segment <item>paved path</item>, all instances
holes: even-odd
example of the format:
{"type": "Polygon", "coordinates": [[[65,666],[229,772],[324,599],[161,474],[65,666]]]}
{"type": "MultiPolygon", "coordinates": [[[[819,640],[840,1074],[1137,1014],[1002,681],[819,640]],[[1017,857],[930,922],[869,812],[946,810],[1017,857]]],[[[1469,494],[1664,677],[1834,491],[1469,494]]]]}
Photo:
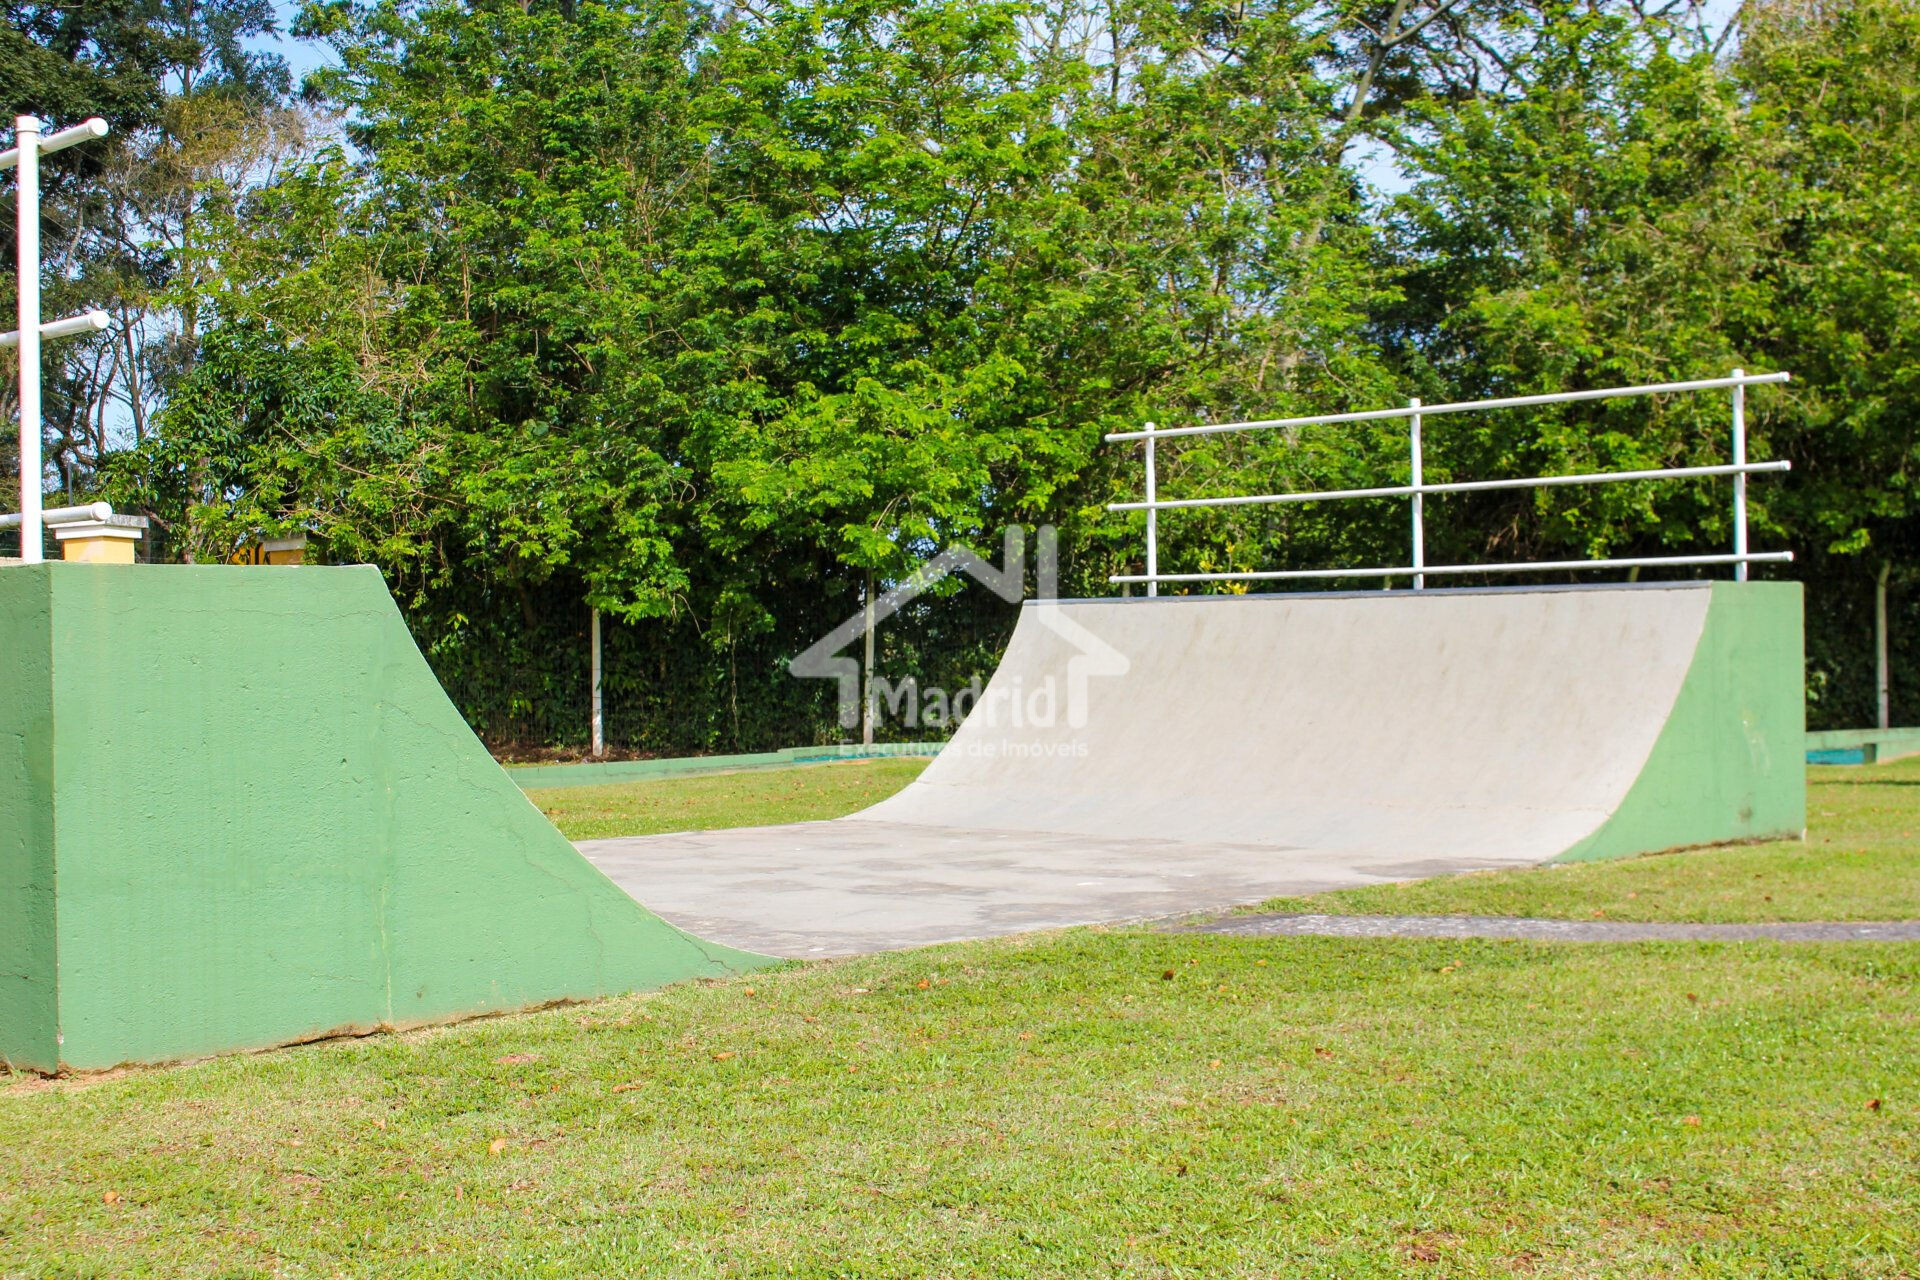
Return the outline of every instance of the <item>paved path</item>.
{"type": "Polygon", "coordinates": [[[1868,922],[1791,922],[1723,924],[1638,922],[1437,915],[1393,916],[1338,916],[1315,914],[1278,914],[1229,917],[1199,925],[1181,927],[1181,931],[1248,936],[1306,936],[1446,938],[1482,938],[1611,942],[1662,940],[1920,941],[1920,921],[1868,922]]]}

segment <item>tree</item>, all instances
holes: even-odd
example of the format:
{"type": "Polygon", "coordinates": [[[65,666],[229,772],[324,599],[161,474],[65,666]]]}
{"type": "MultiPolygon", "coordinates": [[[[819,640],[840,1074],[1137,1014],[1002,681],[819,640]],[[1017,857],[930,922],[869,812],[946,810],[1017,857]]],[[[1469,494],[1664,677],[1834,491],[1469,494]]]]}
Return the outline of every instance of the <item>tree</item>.
{"type": "MultiPolygon", "coordinates": [[[[283,60],[245,48],[246,39],[275,29],[269,0],[138,0],[65,6],[10,4],[8,29],[0,38],[0,87],[13,114],[36,114],[61,125],[100,114],[114,130],[104,144],[64,153],[49,165],[44,186],[45,307],[50,315],[101,307],[118,322],[101,337],[66,341],[49,350],[45,384],[46,456],[68,498],[92,491],[94,471],[123,432],[141,440],[149,411],[167,377],[192,359],[191,298],[168,293],[192,253],[188,232],[196,207],[260,176],[260,132],[287,133],[288,121],[275,113],[289,86],[283,60]]],[[[0,219],[11,239],[11,203],[0,219]]]]}
{"type": "MultiPolygon", "coordinates": [[[[1797,375],[1789,402],[1796,430],[1783,443],[1797,469],[1778,509],[1802,555],[1802,572],[1832,582],[1818,619],[1859,619],[1847,632],[1816,624],[1811,639],[1818,715],[1863,724],[1875,713],[1874,648],[1867,620],[1875,594],[1884,620],[1888,587],[1911,587],[1920,534],[1916,465],[1920,460],[1920,138],[1920,8],[1905,0],[1864,0],[1856,5],[1757,5],[1733,69],[1749,99],[1740,164],[1715,196],[1767,230],[1752,276],[1739,285],[1756,300],[1747,312],[1749,342],[1797,375]]],[[[1899,703],[1910,717],[1920,690],[1910,656],[1899,671],[1899,703]]],[[[1914,653],[1910,631],[1899,643],[1908,655],[1914,653]]]]}

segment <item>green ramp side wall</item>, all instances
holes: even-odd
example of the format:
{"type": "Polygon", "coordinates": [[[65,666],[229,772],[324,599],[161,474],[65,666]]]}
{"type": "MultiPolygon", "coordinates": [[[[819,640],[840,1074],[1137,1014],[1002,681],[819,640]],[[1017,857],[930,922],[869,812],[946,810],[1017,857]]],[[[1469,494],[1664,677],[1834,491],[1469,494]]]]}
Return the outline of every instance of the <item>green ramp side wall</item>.
{"type": "Polygon", "coordinates": [[[737,972],[767,961],[693,938],[649,914],[590,865],[541,815],[471,733],[421,657],[376,569],[53,564],[0,568],[0,627],[11,675],[0,712],[0,1054],[19,1067],[88,1069],[268,1046],[334,1033],[430,1023],[737,972]]]}
{"type": "Polygon", "coordinates": [[[49,580],[46,574],[0,569],[0,658],[5,674],[0,680],[0,1059],[43,1068],[58,1060],[55,979],[56,920],[53,886],[52,701],[49,580]]]}
{"type": "Polygon", "coordinates": [[[1700,640],[1672,710],[1642,770],[1618,809],[1590,836],[1561,855],[1556,861],[1592,860],[1702,844],[1803,836],[1806,827],[1805,720],[1802,587],[1792,582],[1715,582],[1700,640]]]}

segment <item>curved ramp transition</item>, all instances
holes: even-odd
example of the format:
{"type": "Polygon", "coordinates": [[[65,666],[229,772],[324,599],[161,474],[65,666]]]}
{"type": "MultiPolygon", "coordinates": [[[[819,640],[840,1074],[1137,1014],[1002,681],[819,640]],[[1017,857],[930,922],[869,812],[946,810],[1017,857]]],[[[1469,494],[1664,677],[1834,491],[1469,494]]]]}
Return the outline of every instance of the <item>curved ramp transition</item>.
{"type": "Polygon", "coordinates": [[[0,569],[0,645],[10,669],[0,693],[0,1053],[13,1065],[48,1070],[165,1060],[382,1027],[413,1025],[643,988],[746,968],[764,959],[693,938],[648,913],[576,853],[473,737],[422,658],[374,568],[52,565],[0,569]]]}
{"type": "Polygon", "coordinates": [[[839,822],[594,842],[581,848],[631,893],[701,934],[781,955],[830,954],[1059,925],[1179,913],[1380,881],[1801,833],[1804,827],[1801,601],[1799,584],[1702,582],[1605,587],[1029,602],[981,702],[925,774],[893,798],[839,822]]]}

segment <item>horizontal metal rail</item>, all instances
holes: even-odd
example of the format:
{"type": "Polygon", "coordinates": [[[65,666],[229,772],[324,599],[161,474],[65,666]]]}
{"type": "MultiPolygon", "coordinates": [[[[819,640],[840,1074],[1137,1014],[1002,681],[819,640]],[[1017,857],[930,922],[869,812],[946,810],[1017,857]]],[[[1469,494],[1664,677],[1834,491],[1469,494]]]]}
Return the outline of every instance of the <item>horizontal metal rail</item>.
{"type": "MultiPolygon", "coordinates": [[[[57,338],[100,331],[106,329],[110,323],[110,316],[104,311],[92,310],[80,314],[45,323],[40,326],[40,333],[43,338],[57,338]]],[[[20,331],[16,329],[0,333],[0,349],[10,349],[18,346],[20,341],[20,331]]]]}
{"type": "MultiPolygon", "coordinates": [[[[93,117],[78,125],[37,138],[37,150],[40,155],[50,154],[92,139],[106,136],[109,130],[107,123],[101,118],[93,117]]],[[[17,146],[0,152],[0,172],[17,167],[21,156],[21,149],[17,146]]],[[[37,130],[39,126],[36,122],[32,127],[37,130]]]]}
{"type": "Polygon", "coordinates": [[[1146,518],[1146,573],[1111,575],[1112,584],[1144,583],[1151,597],[1162,583],[1409,577],[1415,590],[1423,590],[1428,575],[1500,574],[1676,566],[1732,565],[1736,579],[1746,580],[1750,564],[1792,562],[1791,552],[1749,553],[1746,486],[1749,475],[1790,471],[1789,460],[1747,461],[1746,387],[1787,382],[1791,376],[1784,372],[1750,375],[1737,367],[1727,377],[1431,405],[1414,398],[1404,407],[1356,412],[1163,429],[1150,421],[1143,431],[1109,433],[1106,441],[1144,440],[1145,501],[1107,503],[1110,512],[1144,511],[1146,518]],[[1725,476],[1733,478],[1732,554],[1435,566],[1426,564],[1425,496],[1430,495],[1725,476]],[[1426,483],[1422,432],[1425,416],[1571,403],[1604,399],[1729,389],[1731,404],[1731,461],[1727,464],[1435,483],[1426,483]],[[1175,574],[1159,573],[1157,517],[1161,511],[1352,500],[1409,498],[1411,564],[1397,566],[1175,574]],[[1410,483],[1339,490],[1237,495],[1164,500],[1159,497],[1155,447],[1160,439],[1282,427],[1395,420],[1407,420],[1410,483]]]}
{"type": "Polygon", "coordinates": [[[1109,583],[1192,582],[1216,582],[1250,580],[1366,578],[1387,578],[1426,574],[1455,575],[1655,567],[1669,565],[1741,565],[1755,563],[1785,563],[1793,561],[1792,551],[1754,553],[1660,557],[1639,557],[1593,560],[1455,565],[1394,566],[1332,569],[1109,576],[1109,583]]]}
{"type": "Polygon", "coordinates": [[[1144,431],[1109,433],[1103,437],[1108,441],[1155,439],[1296,426],[1366,422],[1440,414],[1483,411],[1595,400],[1708,390],[1787,382],[1791,374],[1781,372],[1755,375],[1737,374],[1729,377],[1647,385],[1426,405],[1416,403],[1409,406],[1347,413],[1170,428],[1152,427],[1144,431]]]}
{"type": "MultiPolygon", "coordinates": [[[[106,522],[114,516],[113,506],[103,501],[86,505],[47,509],[41,513],[42,523],[49,526],[92,521],[106,522]]],[[[18,513],[0,514],[0,529],[11,529],[21,527],[22,515],[18,513]]]]}
{"type": "Polygon", "coordinates": [[[1792,468],[1788,460],[1733,465],[1729,464],[1622,472],[1394,486],[1358,489],[1106,504],[1110,511],[1183,509],[1251,505],[1290,504],[1330,500],[1404,497],[1420,494],[1454,493],[1675,478],[1741,475],[1763,472],[1786,472],[1792,468]]]}

